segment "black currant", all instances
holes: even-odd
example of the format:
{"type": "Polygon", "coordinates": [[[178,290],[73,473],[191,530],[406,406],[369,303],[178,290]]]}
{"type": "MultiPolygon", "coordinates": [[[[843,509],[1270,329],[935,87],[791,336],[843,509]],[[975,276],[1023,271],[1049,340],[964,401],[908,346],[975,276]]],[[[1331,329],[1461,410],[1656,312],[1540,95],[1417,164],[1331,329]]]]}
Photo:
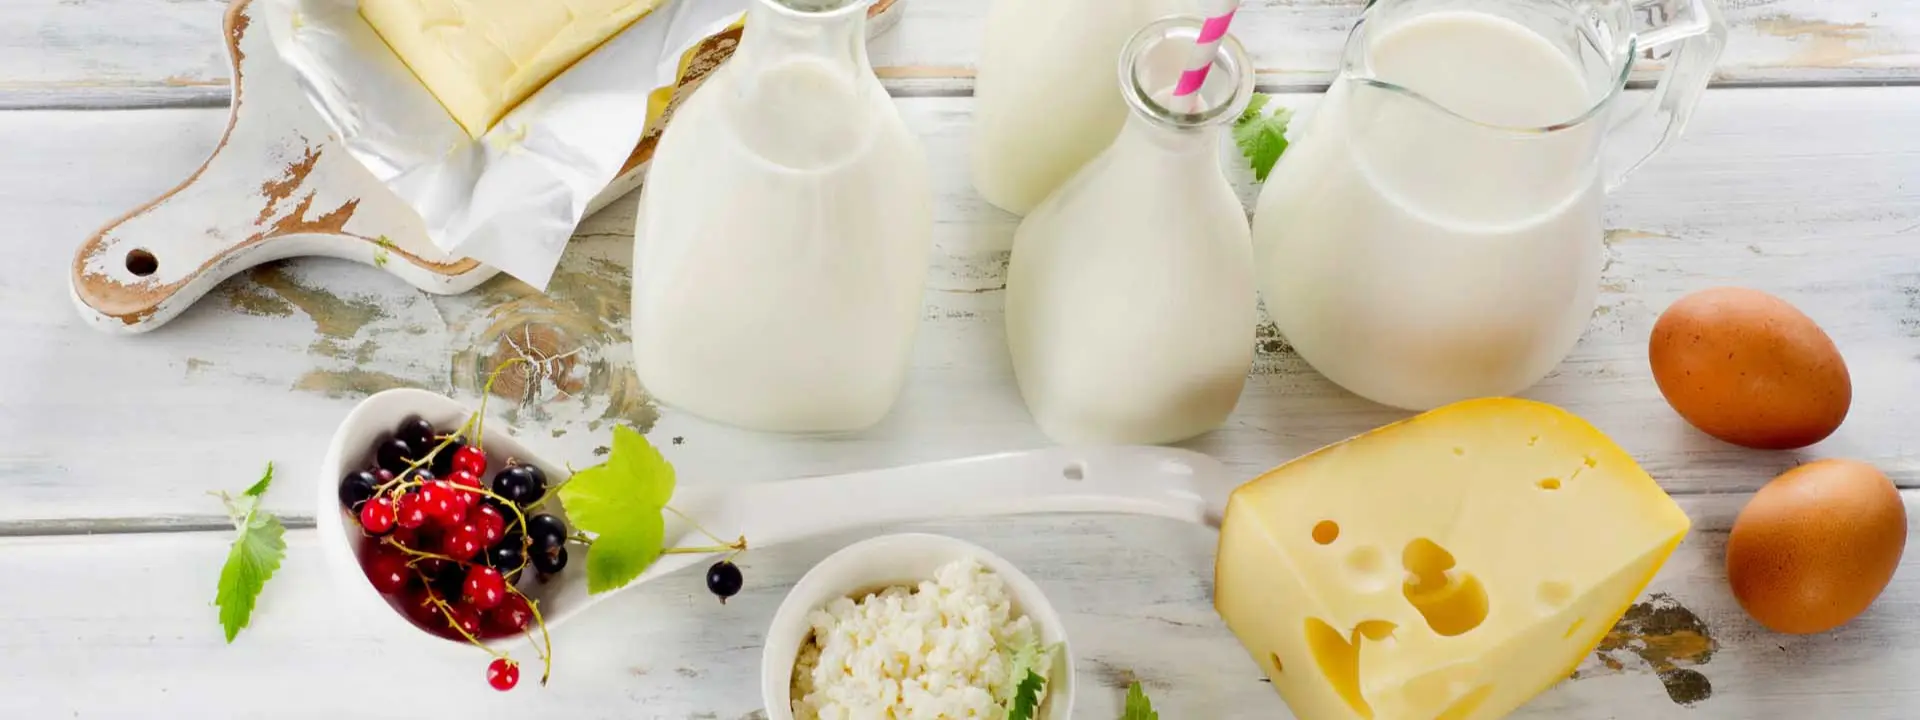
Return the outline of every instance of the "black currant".
{"type": "Polygon", "coordinates": [[[410,444],[398,438],[390,438],[379,445],[376,451],[376,466],[398,474],[404,471],[413,462],[414,450],[410,444]]]}
{"type": "Polygon", "coordinates": [[[407,418],[398,425],[394,433],[394,437],[408,443],[409,447],[423,452],[431,449],[436,443],[436,431],[433,425],[419,416],[415,415],[407,418]]]}
{"type": "Polygon", "coordinates": [[[524,465],[515,465],[502,470],[494,476],[492,492],[525,509],[538,502],[545,492],[545,486],[537,469],[524,465]]]}
{"type": "Polygon", "coordinates": [[[350,473],[343,478],[339,490],[339,498],[342,506],[358,514],[364,502],[373,497],[378,480],[374,473],[363,470],[350,473]]]}
{"type": "MultiPolygon", "coordinates": [[[[453,457],[462,448],[468,444],[457,438],[452,440],[444,447],[440,448],[431,463],[431,470],[436,476],[444,478],[450,476],[453,470],[453,457]]],[[[419,451],[423,455],[432,451],[440,444],[436,442],[419,451]]]]}
{"type": "Polygon", "coordinates": [[[464,585],[468,570],[460,564],[443,562],[435,567],[429,578],[429,586],[442,597],[449,598],[458,598],[464,590],[464,585]]]}
{"type": "Polygon", "coordinates": [[[532,563],[537,571],[544,575],[554,575],[560,573],[564,568],[567,562],[567,551],[563,544],[544,550],[536,548],[532,559],[532,563]]]}
{"type": "Polygon", "coordinates": [[[526,534],[531,539],[533,548],[536,552],[562,546],[567,538],[567,529],[563,521],[550,513],[528,516],[526,534]]]}
{"type": "Polygon", "coordinates": [[[505,574],[510,583],[518,579],[520,569],[524,567],[526,559],[522,549],[520,538],[514,537],[503,541],[492,548],[487,552],[486,559],[487,564],[505,574]]]}
{"type": "Polygon", "coordinates": [[[706,581],[708,589],[724,603],[729,598],[739,593],[744,585],[743,573],[738,566],[727,560],[722,560],[711,566],[707,572],[706,581]]]}

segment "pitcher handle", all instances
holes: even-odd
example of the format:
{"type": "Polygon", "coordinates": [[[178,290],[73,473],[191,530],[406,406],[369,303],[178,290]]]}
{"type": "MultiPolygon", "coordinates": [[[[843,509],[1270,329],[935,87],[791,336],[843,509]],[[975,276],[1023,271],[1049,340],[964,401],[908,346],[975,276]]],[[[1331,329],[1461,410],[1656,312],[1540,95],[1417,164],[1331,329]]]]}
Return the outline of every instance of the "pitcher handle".
{"type": "Polygon", "coordinates": [[[1635,52],[1651,51],[1673,45],[1665,68],[1649,100],[1617,120],[1609,132],[1607,147],[1629,146],[1623,150],[1609,150],[1610,166],[1616,169],[1609,172],[1607,188],[1611,192],[1634,171],[1681,134],[1709,83],[1726,41],[1727,29],[1715,0],[1646,0],[1634,3],[1635,14],[1649,16],[1649,23],[1636,37],[1635,52]]]}

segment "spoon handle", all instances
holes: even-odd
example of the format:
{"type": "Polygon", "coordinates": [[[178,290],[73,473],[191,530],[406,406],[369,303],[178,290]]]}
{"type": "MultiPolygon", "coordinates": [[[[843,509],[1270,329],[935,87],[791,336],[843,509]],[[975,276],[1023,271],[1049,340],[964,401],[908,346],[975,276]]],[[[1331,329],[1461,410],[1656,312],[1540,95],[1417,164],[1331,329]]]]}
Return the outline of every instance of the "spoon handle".
{"type": "MultiPolygon", "coordinates": [[[[762,547],[860,527],[928,520],[1035,513],[1103,513],[1157,516],[1218,528],[1230,492],[1238,485],[1226,468],[1210,457],[1189,451],[1155,447],[1106,447],[1102,448],[1060,448],[1008,453],[853,474],[754,484],[710,495],[691,491],[675,498],[675,505],[724,538],[743,534],[753,546],[762,547]]],[[[700,562],[700,557],[664,556],[648,574],[663,573],[700,562]]],[[[667,537],[681,537],[684,545],[710,542],[686,535],[691,527],[670,522],[667,537]]]]}

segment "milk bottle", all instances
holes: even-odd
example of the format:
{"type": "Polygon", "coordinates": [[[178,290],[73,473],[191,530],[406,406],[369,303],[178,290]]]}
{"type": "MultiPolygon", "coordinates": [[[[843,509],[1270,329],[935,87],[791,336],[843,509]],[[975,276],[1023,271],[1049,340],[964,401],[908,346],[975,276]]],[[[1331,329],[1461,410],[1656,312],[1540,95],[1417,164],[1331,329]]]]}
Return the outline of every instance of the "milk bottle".
{"type": "Polygon", "coordinates": [[[795,432],[845,431],[866,427],[884,417],[903,385],[919,314],[931,243],[931,188],[924,150],[902,121],[866,60],[864,0],[755,0],[738,53],[681,106],[658,147],[641,199],[636,231],[632,325],[638,375],[649,392],[665,403],[713,420],[753,429],[795,432]]]}
{"type": "Polygon", "coordinates": [[[992,0],[977,67],[972,168],[974,187],[986,200],[1009,212],[1023,215],[1113,141],[1127,116],[1126,104],[1111,80],[1115,60],[1132,34],[1152,20],[1190,8],[1194,0],[992,0]]]}
{"type": "Polygon", "coordinates": [[[1132,112],[1114,143],[1027,216],[1016,232],[1006,291],[1006,330],[1019,390],[1043,431],[1062,443],[1170,443],[1217,427],[1235,406],[1251,364],[1256,320],[1251,242],[1244,211],[1221,169],[1220,130],[1243,110],[1252,92],[1252,73],[1243,50],[1230,36],[1220,44],[1208,81],[1194,97],[1170,98],[1176,78],[1192,52],[1200,21],[1175,18],[1147,25],[1126,48],[1121,86],[1132,112]]]}
{"type": "Polygon", "coordinates": [[[1707,78],[1724,31],[1709,0],[1642,40],[1681,41],[1652,107],[1666,120],[1617,172],[1609,172],[1605,124],[1637,48],[1625,0],[1544,1],[1525,6],[1472,0],[1383,0],[1371,6],[1349,41],[1345,68],[1265,183],[1254,220],[1255,251],[1267,310],[1294,348],[1324,376],[1360,395],[1388,405],[1420,410],[1471,397],[1516,394],[1544,377],[1575,346],[1595,306],[1603,252],[1601,217],[1604,187],[1677,134],[1707,78]]]}

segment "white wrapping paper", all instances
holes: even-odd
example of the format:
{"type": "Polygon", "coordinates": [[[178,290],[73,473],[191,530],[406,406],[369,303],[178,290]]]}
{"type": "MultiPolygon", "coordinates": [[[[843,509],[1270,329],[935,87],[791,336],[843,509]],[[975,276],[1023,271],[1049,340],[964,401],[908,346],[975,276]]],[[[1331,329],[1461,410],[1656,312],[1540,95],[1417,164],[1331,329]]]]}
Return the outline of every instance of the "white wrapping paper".
{"type": "Polygon", "coordinates": [[[346,149],[424,219],[431,241],[442,250],[481,261],[543,290],[589,202],[618,174],[646,128],[651,94],[677,83],[682,54],[739,21],[749,0],[669,0],[536,92],[477,140],[470,137],[358,13],[358,0],[265,0],[261,5],[278,54],[293,67],[310,102],[333,129],[346,149]]]}

